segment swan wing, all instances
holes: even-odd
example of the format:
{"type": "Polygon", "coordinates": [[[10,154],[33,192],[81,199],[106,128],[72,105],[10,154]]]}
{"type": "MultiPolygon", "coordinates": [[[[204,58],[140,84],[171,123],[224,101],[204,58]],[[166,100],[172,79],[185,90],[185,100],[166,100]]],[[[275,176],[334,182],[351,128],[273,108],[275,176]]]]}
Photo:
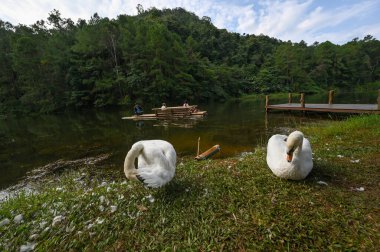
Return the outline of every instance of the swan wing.
{"type": "Polygon", "coordinates": [[[310,143],[308,139],[304,138],[303,144],[302,147],[301,160],[302,168],[305,174],[306,174],[305,177],[309,174],[313,167],[312,153],[312,149],[310,143]]]}
{"type": "Polygon", "coordinates": [[[271,137],[268,142],[267,149],[267,163],[270,169],[276,174],[277,171],[283,166],[285,162],[286,140],[287,136],[283,135],[276,134],[271,137]]]}
{"type": "Polygon", "coordinates": [[[145,147],[143,152],[139,157],[139,166],[136,177],[146,185],[154,188],[162,186],[170,181],[174,177],[175,171],[176,157],[176,153],[172,145],[166,141],[160,140],[152,140],[148,143],[144,143],[145,147]]]}

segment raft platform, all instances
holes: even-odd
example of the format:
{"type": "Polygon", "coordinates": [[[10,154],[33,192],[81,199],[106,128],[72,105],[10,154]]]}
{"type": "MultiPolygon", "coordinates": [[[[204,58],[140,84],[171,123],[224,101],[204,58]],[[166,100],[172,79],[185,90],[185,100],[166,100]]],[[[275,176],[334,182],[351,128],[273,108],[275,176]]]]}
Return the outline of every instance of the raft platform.
{"type": "Polygon", "coordinates": [[[168,119],[192,119],[201,118],[207,115],[207,111],[198,111],[197,109],[197,105],[190,105],[192,106],[185,107],[181,106],[175,107],[168,107],[164,109],[158,108],[153,108],[154,114],[148,114],[136,115],[128,117],[122,117],[122,119],[137,120],[147,120],[168,119]]]}
{"type": "Polygon", "coordinates": [[[337,113],[363,113],[380,114],[380,89],[378,95],[377,102],[378,104],[333,104],[334,94],[334,90],[330,90],[329,95],[328,104],[313,104],[309,103],[309,104],[305,103],[305,97],[304,93],[301,93],[300,103],[292,103],[292,95],[293,94],[289,93],[288,103],[269,105],[269,95],[266,96],[266,103],[265,107],[267,112],[271,110],[278,110],[301,111],[328,112],[337,113]]]}

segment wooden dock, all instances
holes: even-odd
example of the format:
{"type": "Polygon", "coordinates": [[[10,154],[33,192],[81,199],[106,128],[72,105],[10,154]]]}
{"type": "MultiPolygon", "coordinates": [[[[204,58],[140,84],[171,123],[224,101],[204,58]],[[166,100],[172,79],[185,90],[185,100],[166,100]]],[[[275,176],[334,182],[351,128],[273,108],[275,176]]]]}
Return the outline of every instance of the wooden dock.
{"type": "Polygon", "coordinates": [[[266,105],[265,107],[267,112],[271,110],[278,110],[301,111],[307,111],[335,113],[367,113],[380,114],[380,89],[379,94],[377,100],[377,104],[333,104],[334,96],[334,92],[332,89],[329,93],[329,98],[327,104],[313,104],[305,102],[305,94],[301,93],[300,103],[292,103],[292,95],[289,92],[288,103],[281,104],[277,104],[269,105],[269,95],[266,96],[266,105]]]}

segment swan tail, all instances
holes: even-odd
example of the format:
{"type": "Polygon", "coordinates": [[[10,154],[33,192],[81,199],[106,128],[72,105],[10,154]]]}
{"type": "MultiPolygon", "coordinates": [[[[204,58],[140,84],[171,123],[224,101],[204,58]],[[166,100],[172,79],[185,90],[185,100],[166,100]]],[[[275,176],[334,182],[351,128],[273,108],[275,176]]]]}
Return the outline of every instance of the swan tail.
{"type": "Polygon", "coordinates": [[[145,185],[152,188],[156,188],[160,187],[164,185],[172,179],[174,175],[174,173],[161,169],[139,168],[136,177],[139,180],[145,185]]]}
{"type": "Polygon", "coordinates": [[[175,173],[176,154],[174,148],[173,149],[165,152],[166,153],[161,153],[160,157],[156,161],[158,166],[154,167],[139,167],[136,177],[147,186],[154,188],[161,187],[167,183],[174,177],[175,173]]]}
{"type": "Polygon", "coordinates": [[[135,160],[139,155],[143,149],[144,147],[142,143],[137,142],[137,143],[134,144],[129,151],[126,156],[124,164],[124,172],[127,178],[132,179],[139,179],[136,177],[137,171],[137,170],[134,164],[135,160]]]}

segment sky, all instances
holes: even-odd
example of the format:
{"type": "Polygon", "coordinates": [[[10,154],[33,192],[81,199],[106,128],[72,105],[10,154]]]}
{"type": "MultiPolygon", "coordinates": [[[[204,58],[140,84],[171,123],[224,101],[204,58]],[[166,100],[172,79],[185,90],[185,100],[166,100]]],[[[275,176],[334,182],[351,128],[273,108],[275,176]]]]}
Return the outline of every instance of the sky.
{"type": "Polygon", "coordinates": [[[145,10],[154,7],[158,9],[182,7],[200,17],[207,16],[211,18],[213,24],[218,28],[242,34],[263,34],[286,41],[298,42],[302,40],[308,43],[330,41],[336,44],[343,44],[357,37],[360,39],[369,34],[380,40],[380,0],[0,0],[0,19],[16,25],[21,24],[30,25],[41,19],[46,20],[53,8],[59,10],[63,18],[70,18],[76,22],[79,18],[89,20],[92,15],[97,12],[100,17],[116,18],[120,14],[137,15],[136,5],[141,4],[145,10]]]}

